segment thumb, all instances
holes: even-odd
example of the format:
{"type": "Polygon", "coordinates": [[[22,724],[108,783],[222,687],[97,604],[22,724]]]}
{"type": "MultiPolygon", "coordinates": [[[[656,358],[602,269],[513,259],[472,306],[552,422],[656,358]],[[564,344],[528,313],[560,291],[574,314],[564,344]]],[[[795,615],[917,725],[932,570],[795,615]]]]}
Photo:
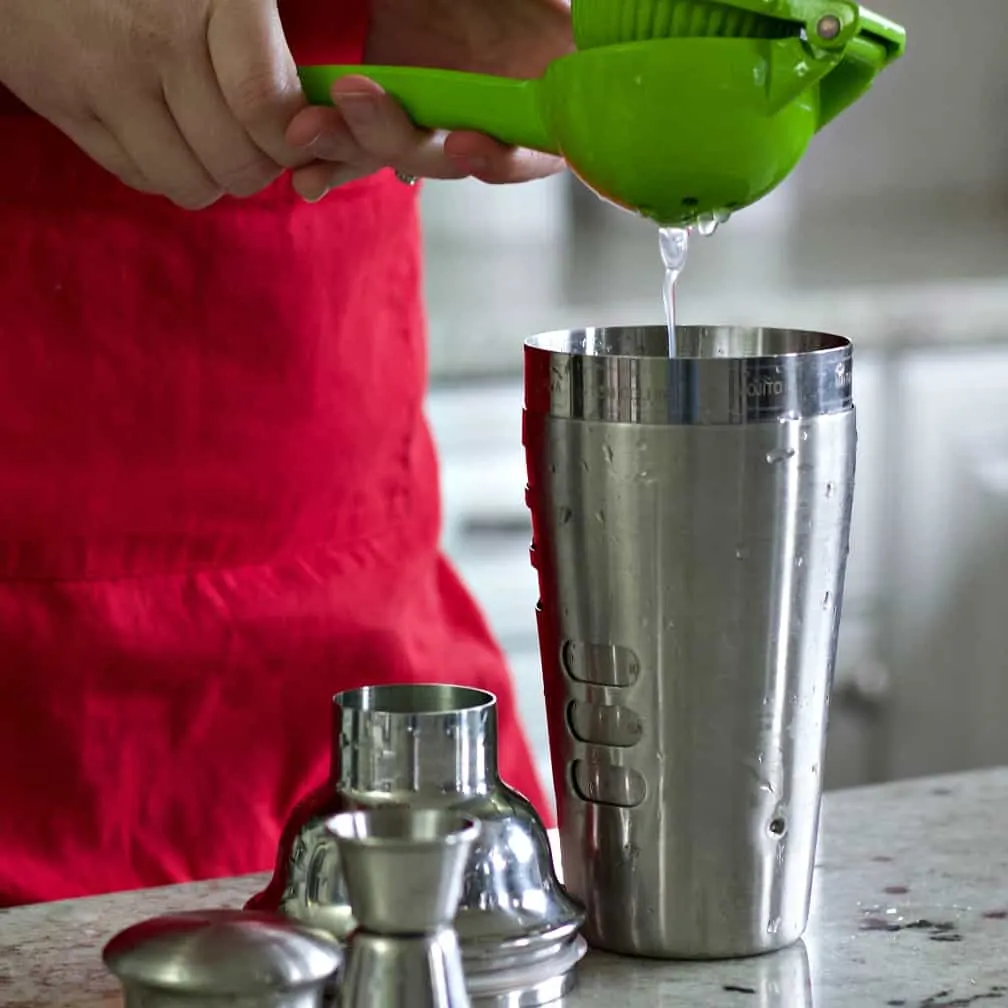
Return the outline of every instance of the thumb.
{"type": "Polygon", "coordinates": [[[256,145],[277,163],[289,167],[304,163],[304,152],[296,150],[285,141],[286,130],[293,118],[306,104],[292,56],[284,35],[276,0],[211,0],[207,31],[207,44],[212,67],[226,103],[256,145]]]}

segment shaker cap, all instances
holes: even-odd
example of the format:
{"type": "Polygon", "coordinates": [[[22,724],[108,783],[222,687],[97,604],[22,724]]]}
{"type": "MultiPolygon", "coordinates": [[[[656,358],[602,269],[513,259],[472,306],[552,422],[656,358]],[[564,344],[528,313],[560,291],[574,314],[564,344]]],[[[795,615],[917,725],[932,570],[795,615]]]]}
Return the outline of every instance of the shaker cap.
{"type": "Polygon", "coordinates": [[[153,918],[134,925],[114,936],[103,950],[103,961],[123,984],[194,996],[242,996],[294,989],[324,982],[338,970],[342,957],[338,946],[271,914],[232,910],[209,910],[153,918]]]}

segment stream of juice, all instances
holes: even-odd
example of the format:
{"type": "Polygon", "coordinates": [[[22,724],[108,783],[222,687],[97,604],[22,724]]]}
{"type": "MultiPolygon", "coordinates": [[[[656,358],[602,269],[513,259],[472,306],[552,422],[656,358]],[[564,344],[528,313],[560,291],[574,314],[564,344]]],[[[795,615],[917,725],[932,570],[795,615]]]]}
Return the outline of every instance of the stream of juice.
{"type": "Polygon", "coordinates": [[[730,214],[719,212],[701,216],[692,228],[670,227],[659,229],[659,248],[664,268],[663,299],[666,323],[668,332],[668,350],[670,358],[677,356],[676,324],[676,286],[685,266],[688,254],[690,234],[694,229],[699,235],[706,237],[712,236],[721,224],[729,220],[730,214]]]}
{"type": "Polygon", "coordinates": [[[669,345],[668,349],[670,358],[677,356],[676,333],[676,286],[686,262],[689,243],[689,230],[682,228],[664,228],[659,231],[659,246],[664,268],[663,298],[669,345]]]}

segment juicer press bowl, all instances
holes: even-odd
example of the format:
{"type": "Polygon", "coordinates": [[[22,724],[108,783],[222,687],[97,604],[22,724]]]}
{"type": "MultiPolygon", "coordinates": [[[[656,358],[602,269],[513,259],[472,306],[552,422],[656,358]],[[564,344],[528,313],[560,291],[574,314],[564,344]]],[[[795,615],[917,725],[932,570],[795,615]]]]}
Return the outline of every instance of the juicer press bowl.
{"type": "Polygon", "coordinates": [[[330,820],[339,813],[395,805],[448,810],[479,820],[482,829],[468,859],[459,910],[455,920],[470,996],[478,1004],[535,1006],[551,1002],[571,988],[574,968],[587,948],[578,933],[584,918],[582,908],[570,898],[556,877],[548,835],[531,803],[500,780],[497,771],[497,713],[495,696],[480,690],[453,686],[411,685],[370,687],[344,692],[334,698],[332,771],[328,782],[297,807],[283,834],[275,874],[267,888],[251,900],[248,907],[279,913],[343,941],[355,927],[330,820]]]}

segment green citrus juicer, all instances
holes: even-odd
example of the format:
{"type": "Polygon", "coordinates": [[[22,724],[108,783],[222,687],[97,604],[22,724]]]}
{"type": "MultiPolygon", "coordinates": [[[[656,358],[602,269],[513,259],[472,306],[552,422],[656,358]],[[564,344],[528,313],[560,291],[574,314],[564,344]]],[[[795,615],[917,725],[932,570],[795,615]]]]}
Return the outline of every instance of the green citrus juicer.
{"type": "Polygon", "coordinates": [[[306,96],[314,104],[331,104],[330,86],[341,76],[366,75],[399,101],[417,125],[431,129],[480,131],[508,144],[561,155],[576,175],[600,196],[666,226],[686,226],[704,217],[721,216],[751,204],[777,186],[797,164],[815,133],[868,90],[877,74],[905,51],[905,29],[847,0],[571,0],[576,52],[553,61],[539,79],[519,80],[447,70],[381,66],[305,66],[299,70],[306,96]]]}

